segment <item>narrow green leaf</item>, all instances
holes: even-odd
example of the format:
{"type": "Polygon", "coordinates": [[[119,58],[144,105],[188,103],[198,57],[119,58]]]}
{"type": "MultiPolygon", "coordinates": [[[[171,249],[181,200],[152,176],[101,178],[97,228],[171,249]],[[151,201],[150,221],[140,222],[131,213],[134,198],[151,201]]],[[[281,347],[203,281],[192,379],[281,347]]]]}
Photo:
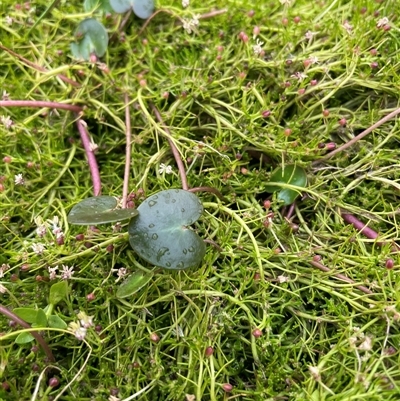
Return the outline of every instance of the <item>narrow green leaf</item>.
{"type": "Polygon", "coordinates": [[[71,210],[68,216],[68,222],[72,224],[81,225],[93,225],[102,224],[126,220],[138,215],[138,211],[135,209],[115,209],[117,205],[117,200],[111,196],[99,196],[97,197],[92,197],[85,199],[74,206],[71,210]]]}
{"type": "Polygon", "coordinates": [[[125,298],[132,295],[137,292],[153,278],[153,273],[148,273],[141,271],[137,271],[131,275],[122,283],[118,289],[116,294],[118,298],[125,298]]]}

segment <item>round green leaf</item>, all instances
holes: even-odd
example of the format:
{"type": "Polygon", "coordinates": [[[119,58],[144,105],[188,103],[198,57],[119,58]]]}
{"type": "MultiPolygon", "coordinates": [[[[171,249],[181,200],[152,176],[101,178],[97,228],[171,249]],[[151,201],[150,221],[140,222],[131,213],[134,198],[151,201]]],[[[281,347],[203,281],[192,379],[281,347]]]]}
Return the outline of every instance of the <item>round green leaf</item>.
{"type": "Polygon", "coordinates": [[[138,211],[135,209],[114,209],[117,205],[117,200],[111,196],[99,196],[97,197],[91,197],[83,200],[73,207],[68,216],[68,221],[70,224],[83,225],[91,225],[102,224],[119,221],[126,220],[138,215],[138,211]]]}
{"type": "Polygon", "coordinates": [[[106,52],[108,44],[108,34],[104,26],[92,17],[81,22],[78,26],[75,32],[75,37],[78,41],[71,44],[71,50],[74,56],[79,59],[88,60],[93,53],[98,57],[102,57],[106,52]]]}
{"type": "Polygon", "coordinates": [[[104,13],[110,13],[113,11],[110,5],[108,0],[84,0],[84,2],[83,7],[86,12],[96,11],[100,11],[104,13]]]}
{"type": "Polygon", "coordinates": [[[277,168],[272,174],[269,182],[267,188],[267,192],[278,192],[277,199],[283,201],[284,205],[288,205],[292,204],[299,195],[298,191],[277,185],[270,185],[274,183],[279,183],[292,185],[300,187],[306,187],[307,181],[307,176],[303,168],[295,165],[285,165],[287,166],[277,168]]]}
{"type": "Polygon", "coordinates": [[[137,271],[131,275],[122,283],[118,289],[116,294],[118,298],[125,298],[132,295],[137,292],[152,279],[154,273],[148,273],[141,271],[137,271]]]}
{"type": "Polygon", "coordinates": [[[133,0],[110,0],[110,4],[113,9],[116,13],[124,13],[126,12],[133,7],[133,0]]]}
{"type": "Polygon", "coordinates": [[[148,19],[153,13],[155,7],[154,0],[133,0],[133,11],[135,15],[142,19],[148,19]]]}
{"type": "Polygon", "coordinates": [[[171,269],[183,269],[196,266],[200,263],[205,254],[205,245],[201,238],[188,227],[200,217],[203,211],[203,207],[196,194],[183,190],[174,189],[160,192],[151,196],[138,207],[139,217],[131,220],[128,228],[130,245],[145,260],[156,266],[171,269]]]}

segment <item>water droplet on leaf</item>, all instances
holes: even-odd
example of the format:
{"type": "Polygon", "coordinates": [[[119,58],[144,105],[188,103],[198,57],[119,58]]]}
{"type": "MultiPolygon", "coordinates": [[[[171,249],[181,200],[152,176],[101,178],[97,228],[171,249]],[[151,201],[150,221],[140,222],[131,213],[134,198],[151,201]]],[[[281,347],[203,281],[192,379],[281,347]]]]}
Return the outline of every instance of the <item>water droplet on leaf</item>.
{"type": "Polygon", "coordinates": [[[157,240],[158,238],[158,236],[155,232],[152,236],[153,241],[154,240],[157,240]]]}
{"type": "Polygon", "coordinates": [[[191,245],[188,249],[189,252],[194,252],[195,250],[196,249],[192,246],[191,245]]]}
{"type": "Polygon", "coordinates": [[[150,201],[148,202],[150,203],[148,203],[150,207],[152,207],[157,204],[157,202],[152,200],[150,201]]]}
{"type": "Polygon", "coordinates": [[[158,250],[156,258],[157,258],[157,261],[161,261],[160,260],[169,250],[169,248],[165,247],[163,247],[158,250]]]}

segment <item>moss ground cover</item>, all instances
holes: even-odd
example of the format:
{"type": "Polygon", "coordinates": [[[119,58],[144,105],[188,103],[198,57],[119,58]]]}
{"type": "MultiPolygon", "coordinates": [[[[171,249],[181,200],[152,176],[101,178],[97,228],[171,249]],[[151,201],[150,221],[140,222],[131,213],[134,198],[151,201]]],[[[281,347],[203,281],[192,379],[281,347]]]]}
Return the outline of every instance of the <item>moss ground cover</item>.
{"type": "Polygon", "coordinates": [[[258,1],[158,1],[155,15],[147,21],[115,14],[84,13],[80,1],[16,3],[6,0],[0,6],[0,262],[1,400],[10,400],[276,400],[399,400],[400,368],[398,219],[400,179],[399,112],[399,2],[394,0],[258,1]],[[188,188],[213,188],[223,194],[223,200],[208,191],[196,192],[205,211],[192,228],[208,243],[205,256],[199,268],[176,271],[155,269],[129,247],[127,221],[94,227],[69,225],[67,216],[74,204],[99,192],[121,198],[128,184],[128,194],[122,201],[133,208],[158,191],[185,187],[173,150],[184,165],[188,188]],[[110,40],[105,56],[82,62],[73,58],[69,49],[78,22],[92,15],[106,26],[110,40]],[[287,187],[303,193],[294,204],[283,207],[267,184],[274,170],[291,165],[299,166],[307,173],[307,188],[287,187]],[[121,284],[134,272],[154,275],[130,297],[117,297],[121,284]],[[131,141],[128,175],[125,179],[127,131],[131,141]],[[96,158],[100,180],[88,167],[96,158]]]}

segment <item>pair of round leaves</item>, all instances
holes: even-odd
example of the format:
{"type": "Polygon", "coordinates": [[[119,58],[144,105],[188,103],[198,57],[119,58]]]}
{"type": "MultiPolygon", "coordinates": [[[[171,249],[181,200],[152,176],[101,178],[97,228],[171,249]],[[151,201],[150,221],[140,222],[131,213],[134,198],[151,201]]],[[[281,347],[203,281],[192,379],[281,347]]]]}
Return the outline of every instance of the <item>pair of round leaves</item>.
{"type": "Polygon", "coordinates": [[[272,192],[277,192],[277,199],[283,202],[284,205],[291,205],[300,194],[300,192],[296,190],[288,188],[284,188],[284,185],[273,185],[276,184],[287,184],[299,187],[306,187],[307,183],[307,176],[303,168],[295,165],[286,165],[286,166],[277,168],[272,174],[266,188],[267,192],[274,193],[272,192]]]}
{"type": "Polygon", "coordinates": [[[118,13],[124,13],[131,9],[132,9],[135,15],[142,19],[146,19],[150,17],[153,12],[155,7],[154,0],[110,0],[110,4],[114,11],[118,13]]]}
{"type": "Polygon", "coordinates": [[[74,35],[77,41],[71,44],[71,51],[74,57],[88,61],[93,53],[98,57],[102,57],[106,52],[108,44],[108,33],[104,26],[94,18],[88,18],[79,23],[74,35]]]}
{"type": "Polygon", "coordinates": [[[199,265],[205,254],[205,245],[201,238],[188,227],[199,219],[203,211],[203,206],[196,195],[188,191],[176,189],[172,189],[159,192],[149,197],[137,209],[115,209],[117,205],[116,198],[109,196],[103,196],[88,198],[73,207],[68,217],[69,223],[82,225],[103,224],[131,218],[128,229],[130,246],[144,259],[155,266],[171,269],[184,269],[199,265]]]}

